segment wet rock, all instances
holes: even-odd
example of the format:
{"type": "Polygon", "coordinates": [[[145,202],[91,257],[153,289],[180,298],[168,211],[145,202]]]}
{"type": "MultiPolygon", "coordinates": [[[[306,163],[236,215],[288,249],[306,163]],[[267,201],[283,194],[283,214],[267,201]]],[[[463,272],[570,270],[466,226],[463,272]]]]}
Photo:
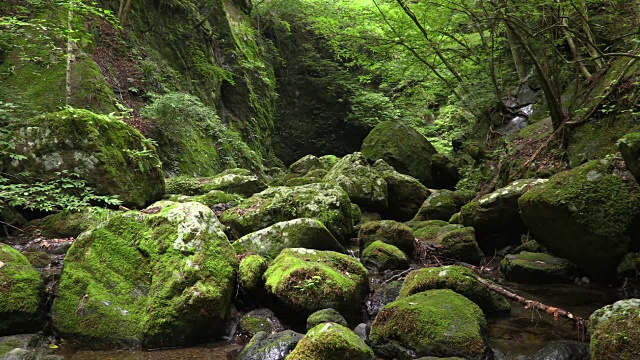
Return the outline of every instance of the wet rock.
{"type": "Polygon", "coordinates": [[[460,211],[461,207],[471,201],[476,194],[472,191],[453,191],[444,189],[433,191],[421,205],[419,210],[413,219],[414,221],[435,220],[449,221],[454,214],[460,211]]]}
{"type": "Polygon", "coordinates": [[[554,341],[547,344],[538,352],[526,358],[526,360],[590,360],[589,349],[589,345],[586,343],[574,341],[554,341]]]}
{"type": "Polygon", "coordinates": [[[399,294],[398,300],[426,291],[436,289],[449,289],[464,296],[479,306],[485,313],[490,314],[509,313],[511,307],[509,301],[502,296],[490,290],[476,279],[476,275],[471,270],[461,266],[445,266],[439,267],[424,268],[410,272],[405,279],[399,294]]]}
{"type": "Polygon", "coordinates": [[[268,334],[276,333],[284,330],[284,328],[280,321],[272,310],[264,308],[260,309],[257,309],[243,315],[240,320],[238,326],[238,332],[244,335],[253,336],[260,332],[264,332],[268,334]]]}
{"type": "Polygon", "coordinates": [[[16,231],[16,228],[23,226],[27,222],[25,218],[16,210],[2,201],[0,201],[0,237],[6,237],[10,235],[16,231]]]}
{"type": "Polygon", "coordinates": [[[108,209],[96,207],[88,207],[75,210],[66,210],[59,213],[48,216],[41,221],[38,221],[32,224],[39,228],[43,237],[54,238],[63,238],[76,237],[81,233],[104,222],[116,214],[114,211],[108,209]]]}
{"type": "Polygon", "coordinates": [[[622,279],[627,278],[634,278],[640,276],[640,254],[634,252],[630,252],[624,257],[618,266],[616,271],[617,271],[618,278],[622,279]]]}
{"type": "Polygon", "coordinates": [[[81,234],[68,252],[58,294],[53,303],[52,312],[53,327],[63,336],[87,338],[99,343],[135,345],[150,347],[165,347],[191,344],[220,335],[231,304],[238,265],[237,258],[214,213],[201,203],[178,203],[162,201],[142,211],[130,211],[116,215],[99,227],[81,234]]]}
{"type": "Polygon", "coordinates": [[[315,219],[301,218],[277,223],[268,227],[246,235],[242,237],[233,243],[233,247],[237,254],[249,253],[250,254],[257,254],[269,259],[274,259],[284,248],[303,248],[321,250],[329,250],[343,253],[347,251],[344,248],[321,222],[315,219]]]}
{"type": "Polygon", "coordinates": [[[387,184],[388,202],[388,208],[385,212],[386,218],[399,221],[407,221],[413,218],[425,200],[430,195],[430,191],[416,179],[408,175],[402,174],[398,172],[382,160],[377,160],[373,167],[382,177],[387,184]]]}
{"type": "Polygon", "coordinates": [[[231,194],[238,194],[247,197],[264,190],[267,188],[266,184],[248,170],[244,169],[230,169],[211,177],[175,177],[166,179],[166,193],[193,196],[206,194],[213,190],[216,190],[231,194]]]}
{"type": "Polygon", "coordinates": [[[18,251],[7,245],[0,243],[0,336],[34,332],[41,330],[44,324],[42,308],[43,296],[43,284],[39,273],[33,269],[27,258],[18,251]]]}
{"type": "Polygon", "coordinates": [[[542,253],[522,252],[515,255],[507,255],[500,264],[500,270],[508,280],[526,283],[564,283],[572,282],[577,274],[576,267],[570,261],[542,253]]]}
{"type": "Polygon", "coordinates": [[[279,222],[302,218],[311,218],[322,222],[338,241],[343,243],[349,240],[353,227],[351,211],[351,202],[347,193],[338,186],[324,183],[316,183],[307,185],[291,187],[272,187],[245,200],[239,205],[223,213],[219,221],[229,227],[230,234],[235,238],[239,238],[245,235],[265,228],[279,222]]]}
{"type": "Polygon", "coordinates": [[[368,286],[367,271],[355,258],[335,252],[294,248],[283,250],[280,254],[272,263],[265,274],[267,292],[275,298],[282,311],[283,316],[305,317],[318,310],[329,308],[335,309],[348,316],[359,311],[364,300],[368,286]]]}
{"type": "Polygon", "coordinates": [[[361,217],[359,223],[355,224],[353,229],[356,236],[363,225],[370,222],[380,221],[382,220],[382,216],[378,213],[366,212],[361,212],[361,217]]]}
{"type": "Polygon", "coordinates": [[[362,253],[361,261],[368,268],[374,269],[380,272],[387,270],[396,270],[407,269],[409,266],[409,259],[404,252],[403,252],[396,247],[378,240],[366,247],[362,253]]]}
{"type": "Polygon", "coordinates": [[[361,249],[364,249],[374,242],[379,241],[395,246],[411,257],[415,251],[414,234],[410,228],[402,224],[395,221],[385,220],[380,221],[368,222],[362,226],[358,234],[358,242],[361,249]]]}
{"type": "Polygon", "coordinates": [[[294,350],[286,360],[323,360],[337,358],[356,360],[374,360],[374,353],[365,343],[360,337],[344,326],[334,323],[324,323],[318,325],[307,332],[304,338],[299,342],[294,350]]]}
{"type": "Polygon", "coordinates": [[[317,311],[310,315],[307,319],[307,330],[310,330],[316,326],[325,323],[330,322],[338,324],[347,327],[347,322],[341,314],[337,311],[329,308],[317,311]]]}
{"type": "Polygon", "coordinates": [[[640,182],[640,133],[629,133],[619,140],[618,145],[627,167],[632,173],[636,180],[640,182]]]}
{"type": "Polygon", "coordinates": [[[291,330],[286,330],[273,334],[269,334],[265,332],[260,332],[255,335],[245,347],[240,354],[238,358],[240,360],[284,360],[304,336],[291,330]]]}
{"type": "Polygon", "coordinates": [[[367,342],[368,340],[368,333],[367,324],[365,323],[360,323],[353,329],[354,333],[360,337],[363,341],[367,342]]]}
{"type": "Polygon", "coordinates": [[[409,359],[427,355],[434,356],[457,356],[477,360],[483,359],[488,347],[482,335],[486,323],[481,309],[474,303],[465,297],[450,290],[445,289],[426,291],[397,300],[384,307],[377,316],[371,327],[370,340],[377,354],[386,358],[409,359]]]}
{"type": "Polygon", "coordinates": [[[587,163],[572,170],[556,174],[545,183],[537,185],[519,199],[522,218],[537,241],[557,256],[564,258],[574,263],[591,278],[598,280],[610,279],[614,277],[616,268],[625,254],[631,250],[632,241],[640,235],[640,194],[633,184],[615,175],[615,164],[609,160],[595,160],[587,163]]]}
{"type": "Polygon", "coordinates": [[[463,225],[451,224],[436,220],[426,220],[428,221],[417,222],[413,221],[408,224],[413,227],[415,237],[421,241],[427,244],[436,246],[440,254],[446,258],[453,259],[472,264],[479,265],[481,260],[484,255],[477,242],[474,229],[471,227],[464,227],[463,225]]]}
{"type": "Polygon", "coordinates": [[[380,286],[371,294],[366,302],[367,311],[369,315],[373,318],[377,315],[380,310],[386,305],[394,301],[398,298],[403,282],[399,280],[386,283],[380,286]]]}
{"type": "Polygon", "coordinates": [[[594,312],[589,319],[589,330],[591,337],[590,348],[591,360],[615,359],[626,360],[637,359],[640,352],[640,299],[629,299],[619,301],[611,305],[608,305],[594,312]]]}

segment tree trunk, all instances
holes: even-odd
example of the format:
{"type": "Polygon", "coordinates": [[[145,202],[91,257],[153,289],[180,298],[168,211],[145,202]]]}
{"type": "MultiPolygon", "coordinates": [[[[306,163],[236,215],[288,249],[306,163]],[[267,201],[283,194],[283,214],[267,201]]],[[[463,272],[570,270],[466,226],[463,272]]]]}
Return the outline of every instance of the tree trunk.
{"type": "Polygon", "coordinates": [[[526,67],[522,58],[521,50],[519,45],[513,33],[509,27],[507,27],[506,31],[509,44],[512,55],[513,61],[520,81],[524,80],[527,74],[526,67]]]}

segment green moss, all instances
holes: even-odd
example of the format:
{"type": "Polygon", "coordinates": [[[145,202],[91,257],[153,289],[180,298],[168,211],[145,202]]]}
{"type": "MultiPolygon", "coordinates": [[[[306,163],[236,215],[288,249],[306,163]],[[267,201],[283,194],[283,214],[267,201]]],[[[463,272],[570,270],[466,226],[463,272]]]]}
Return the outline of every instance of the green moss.
{"type": "Polygon", "coordinates": [[[403,348],[415,351],[418,356],[430,355],[439,356],[459,356],[469,359],[483,359],[487,346],[482,336],[482,332],[486,324],[482,311],[479,307],[465,297],[450,290],[430,290],[397,300],[383,307],[372,324],[370,338],[374,348],[379,348],[393,353],[403,348]]]}
{"type": "Polygon", "coordinates": [[[218,204],[235,204],[245,198],[240,195],[236,194],[229,194],[225,192],[218,190],[212,190],[203,195],[194,196],[174,195],[168,195],[167,200],[178,202],[198,202],[203,204],[209,207],[212,207],[218,204]]]}
{"type": "Polygon", "coordinates": [[[325,170],[329,171],[340,159],[340,158],[334,155],[325,155],[318,158],[322,165],[325,170]]]}
{"type": "Polygon", "coordinates": [[[351,203],[351,210],[353,222],[354,225],[359,223],[361,221],[362,217],[362,213],[360,207],[356,204],[351,203]]]}
{"type": "Polygon", "coordinates": [[[375,241],[379,240],[388,244],[393,245],[401,250],[409,256],[413,256],[415,245],[413,231],[408,227],[396,221],[383,220],[381,221],[369,222],[363,225],[360,230],[358,236],[358,242],[361,249],[364,249],[375,241]]]}
{"type": "Polygon", "coordinates": [[[33,267],[41,269],[44,268],[51,263],[51,256],[45,252],[25,252],[23,255],[26,257],[29,262],[33,267]]]}
{"type": "Polygon", "coordinates": [[[590,349],[591,359],[596,360],[629,360],[636,359],[640,351],[640,327],[638,327],[638,319],[640,316],[640,300],[636,299],[630,299],[617,302],[611,305],[606,306],[594,312],[589,319],[589,331],[591,335],[590,349]]]}
{"type": "Polygon", "coordinates": [[[378,240],[366,247],[362,253],[362,260],[365,265],[372,266],[380,271],[391,269],[405,269],[409,267],[409,259],[406,254],[396,247],[378,240]]]}
{"type": "Polygon", "coordinates": [[[425,268],[413,271],[408,274],[400,291],[399,299],[406,298],[412,295],[425,291],[436,289],[450,289],[464,296],[474,302],[488,314],[507,313],[510,311],[510,303],[503,297],[495,293],[488,289],[481,283],[477,280],[477,276],[470,270],[461,266],[445,266],[441,267],[425,268]]]}
{"type": "Polygon", "coordinates": [[[476,242],[475,231],[472,227],[466,227],[456,224],[450,224],[435,220],[435,221],[412,222],[413,226],[417,228],[414,232],[415,237],[422,241],[437,245],[441,247],[439,251],[442,256],[472,264],[479,265],[481,260],[484,255],[476,242]]]}
{"type": "Polygon", "coordinates": [[[412,219],[416,214],[425,200],[429,197],[430,191],[416,179],[408,175],[402,174],[396,171],[382,160],[377,160],[373,167],[387,183],[388,201],[388,209],[384,212],[385,218],[400,221],[406,221],[412,219]]]}
{"type": "Polygon", "coordinates": [[[500,269],[507,279],[520,282],[532,283],[572,282],[577,273],[574,265],[567,260],[555,257],[544,253],[521,252],[516,255],[508,255],[500,262],[500,269]]]}
{"type": "Polygon", "coordinates": [[[618,146],[623,157],[626,165],[629,170],[634,176],[636,180],[640,179],[640,131],[635,133],[630,133],[626,135],[618,141],[618,146]]]}
{"type": "Polygon", "coordinates": [[[232,169],[220,173],[212,177],[199,177],[195,178],[189,177],[180,177],[168,178],[166,181],[168,193],[193,196],[196,195],[205,195],[214,190],[222,191],[226,193],[237,194],[243,196],[250,196],[267,188],[266,184],[247,170],[241,169],[232,169]]]}
{"type": "Polygon", "coordinates": [[[212,211],[198,203],[180,204],[162,201],[144,212],[129,212],[112,217],[103,226],[84,233],[74,243],[67,255],[58,295],[53,304],[53,325],[62,334],[112,343],[144,344],[148,346],[166,346],[190,343],[215,335],[215,328],[211,324],[221,323],[225,318],[230,305],[238,263],[231,247],[212,211]]]}
{"type": "Polygon", "coordinates": [[[96,207],[89,207],[76,210],[66,210],[56,214],[46,217],[43,222],[39,225],[43,235],[49,237],[75,237],[86,230],[94,227],[108,220],[110,217],[115,215],[115,212],[107,209],[96,207]]]}
{"type": "Polygon", "coordinates": [[[342,316],[338,311],[330,308],[317,311],[310,315],[307,319],[307,330],[310,330],[318,325],[329,322],[335,323],[343,326],[348,327],[347,321],[342,316]]]}
{"type": "Polygon", "coordinates": [[[267,260],[261,256],[257,255],[250,255],[245,257],[244,257],[240,263],[238,274],[238,285],[241,291],[246,294],[257,293],[263,288],[264,283],[263,276],[268,267],[267,260]]]}
{"type": "Polygon", "coordinates": [[[336,165],[334,165],[324,178],[325,181],[335,183],[344,189],[347,193],[352,202],[357,204],[368,210],[379,211],[385,210],[388,206],[388,195],[387,184],[383,177],[369,165],[366,158],[360,153],[355,153],[344,156],[336,165]]]}
{"type": "Polygon", "coordinates": [[[341,358],[355,360],[373,360],[375,356],[373,352],[360,337],[344,326],[334,323],[324,323],[312,328],[298,344],[294,350],[287,358],[289,360],[321,360],[333,358],[341,358]]]}
{"type": "Polygon", "coordinates": [[[367,270],[356,260],[350,256],[328,251],[321,251],[296,248],[283,250],[273,262],[265,274],[266,284],[266,289],[291,311],[307,314],[326,308],[330,308],[351,313],[359,311],[367,289],[367,270]]]}

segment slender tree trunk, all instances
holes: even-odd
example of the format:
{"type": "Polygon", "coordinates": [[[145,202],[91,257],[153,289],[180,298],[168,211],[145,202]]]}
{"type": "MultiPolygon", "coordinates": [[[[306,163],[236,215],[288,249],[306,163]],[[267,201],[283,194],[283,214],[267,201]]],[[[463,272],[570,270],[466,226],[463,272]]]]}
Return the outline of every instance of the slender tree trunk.
{"type": "Polygon", "coordinates": [[[525,78],[527,74],[526,67],[522,58],[521,49],[510,28],[508,26],[506,30],[508,40],[510,47],[514,64],[520,81],[521,81],[525,78]]]}
{"type": "Polygon", "coordinates": [[[75,44],[71,34],[73,30],[73,18],[74,0],[69,0],[69,5],[67,22],[67,26],[69,34],[67,38],[66,61],[65,96],[65,105],[68,106],[70,105],[71,97],[71,79],[72,63],[74,59],[73,51],[75,46],[75,44]]]}
{"type": "Polygon", "coordinates": [[[133,0],[121,0],[117,16],[118,16],[119,21],[121,26],[124,26],[126,22],[127,12],[128,14],[132,1],[133,0]]]}

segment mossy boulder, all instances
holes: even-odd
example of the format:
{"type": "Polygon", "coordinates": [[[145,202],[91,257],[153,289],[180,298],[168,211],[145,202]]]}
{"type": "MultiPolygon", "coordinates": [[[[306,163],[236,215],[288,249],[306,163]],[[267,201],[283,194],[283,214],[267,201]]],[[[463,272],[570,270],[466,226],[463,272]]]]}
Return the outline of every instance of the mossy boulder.
{"type": "Polygon", "coordinates": [[[325,323],[330,322],[338,324],[346,327],[348,326],[347,322],[341,314],[337,311],[333,309],[329,308],[317,311],[310,315],[307,319],[307,330],[310,330],[316,326],[325,323]]]}
{"type": "Polygon", "coordinates": [[[237,254],[247,253],[260,255],[270,259],[275,259],[284,248],[303,248],[321,250],[328,250],[340,252],[346,252],[344,248],[335,238],[327,228],[318,220],[306,218],[301,218],[277,223],[268,227],[246,235],[235,241],[232,245],[237,254]]]}
{"type": "Polygon", "coordinates": [[[320,220],[339,242],[346,242],[350,237],[353,228],[351,210],[351,203],[347,194],[343,189],[336,185],[321,183],[292,187],[271,187],[245,200],[238,206],[224,212],[221,216],[221,222],[229,227],[231,235],[236,239],[279,222],[302,218],[310,218],[320,220]]]}
{"type": "MultiPolygon", "coordinates": [[[[324,182],[324,179],[328,172],[327,170],[321,169],[315,169],[317,170],[312,170],[300,177],[296,177],[288,178],[285,184],[287,186],[297,186],[315,183],[324,182]]],[[[294,174],[290,175],[296,176],[294,174]]]]}
{"type": "Polygon", "coordinates": [[[238,285],[240,293],[247,295],[255,295],[260,293],[264,288],[264,283],[263,276],[268,267],[268,263],[266,259],[259,255],[250,255],[244,257],[240,262],[238,274],[238,285]]]}
{"type": "Polygon", "coordinates": [[[611,305],[608,305],[594,312],[589,319],[589,331],[591,336],[590,347],[591,360],[628,360],[637,359],[640,354],[640,299],[629,299],[619,301],[611,305]]]}
{"type": "Polygon", "coordinates": [[[43,284],[39,273],[31,265],[26,257],[8,245],[0,243],[0,336],[34,332],[41,330],[44,324],[41,306],[43,301],[43,284]]]}
{"type": "Polygon", "coordinates": [[[524,360],[578,360],[583,359],[587,360],[590,359],[589,354],[589,344],[584,342],[565,340],[560,340],[558,341],[553,341],[549,342],[541,349],[539,351],[528,357],[524,360]]]}
{"type": "Polygon", "coordinates": [[[126,212],[111,218],[100,227],[84,232],[75,241],[67,255],[58,293],[52,308],[53,327],[63,336],[77,337],[103,343],[163,347],[183,345],[201,341],[220,335],[233,298],[238,261],[221,225],[212,211],[201,203],[177,203],[162,201],[144,210],[126,212]]]}
{"type": "Polygon", "coordinates": [[[461,208],[459,222],[464,225],[474,227],[481,247],[486,248],[500,247],[511,244],[519,243],[521,234],[526,233],[526,228],[520,217],[518,203],[518,199],[530,189],[547,181],[543,179],[525,179],[519,180],[469,203],[461,208]]]}
{"type": "Polygon", "coordinates": [[[388,203],[388,208],[385,214],[387,218],[399,221],[406,221],[412,219],[418,211],[425,200],[430,195],[430,191],[415,178],[398,172],[382,160],[377,160],[373,167],[387,183],[388,203]]]}
{"type": "Polygon", "coordinates": [[[415,225],[414,236],[420,241],[425,242],[431,245],[436,245],[440,254],[445,257],[476,265],[479,265],[481,260],[484,255],[477,242],[474,228],[456,224],[450,224],[437,220],[428,220],[420,222],[411,222],[415,225]]]}
{"type": "Polygon", "coordinates": [[[553,256],[549,254],[528,252],[521,252],[518,254],[512,255],[508,255],[500,262],[500,270],[508,280],[526,283],[563,283],[572,282],[577,274],[576,267],[570,261],[553,256]]]}
{"type": "Polygon", "coordinates": [[[630,251],[633,239],[637,239],[640,234],[638,227],[640,223],[640,194],[635,185],[614,174],[615,164],[609,160],[594,160],[570,171],[560,173],[550,178],[548,182],[536,186],[520,198],[519,203],[523,220],[537,241],[556,255],[572,262],[594,279],[606,279],[614,276],[616,267],[624,255],[630,251]]]}
{"type": "Polygon", "coordinates": [[[326,170],[324,165],[316,156],[312,155],[306,155],[300,159],[289,166],[289,173],[301,176],[303,176],[313,170],[323,169],[326,170]]]}
{"type": "Polygon", "coordinates": [[[267,188],[266,184],[256,176],[244,169],[230,169],[211,177],[199,177],[194,178],[188,177],[180,177],[168,178],[166,187],[168,193],[193,196],[206,194],[213,190],[218,190],[227,193],[238,194],[247,197],[264,190],[267,188]]]}
{"type": "Polygon", "coordinates": [[[353,257],[335,252],[295,248],[283,250],[280,254],[272,263],[265,274],[267,292],[275,298],[284,314],[295,314],[296,318],[307,316],[316,311],[327,308],[333,308],[346,315],[357,313],[361,308],[368,287],[367,270],[353,257]]]}
{"type": "Polygon", "coordinates": [[[435,183],[432,168],[432,156],[438,152],[426,138],[409,126],[401,122],[389,121],[378,124],[363,141],[361,150],[363,155],[369,160],[373,162],[379,159],[383,160],[399,172],[403,174],[409,175],[417,179],[424,185],[431,188],[435,183]]]}
{"type": "Polygon", "coordinates": [[[385,243],[395,246],[409,256],[413,255],[415,248],[414,235],[412,230],[404,224],[390,220],[383,220],[365,223],[360,229],[358,236],[358,241],[359,245],[362,250],[366,248],[374,242],[379,240],[385,243]]]}
{"type": "Polygon", "coordinates": [[[362,253],[361,260],[364,263],[366,267],[374,269],[380,272],[387,270],[392,270],[407,269],[409,266],[409,259],[405,253],[400,250],[395,246],[385,243],[379,240],[377,240],[366,247],[362,253]]]}
{"type": "Polygon", "coordinates": [[[298,343],[296,347],[287,358],[287,360],[323,360],[337,358],[356,360],[374,360],[374,353],[361,338],[349,329],[341,325],[334,323],[322,323],[308,331],[304,338],[298,343]]]}
{"type": "Polygon", "coordinates": [[[331,169],[341,158],[338,157],[334,155],[325,155],[318,158],[322,165],[323,165],[323,169],[327,170],[327,171],[331,169]]]}
{"type": "Polygon", "coordinates": [[[362,219],[362,213],[360,207],[356,204],[351,204],[351,209],[353,222],[354,226],[359,223],[362,219]]]}
{"type": "Polygon", "coordinates": [[[96,207],[88,207],[75,210],[66,210],[59,213],[48,216],[41,222],[36,225],[40,228],[42,236],[49,237],[59,237],[64,238],[77,236],[81,233],[102,223],[117,213],[108,209],[96,207]]]}
{"type": "Polygon", "coordinates": [[[286,330],[274,334],[270,334],[266,332],[260,332],[255,334],[239,355],[238,360],[284,360],[296,346],[298,343],[304,336],[291,330],[286,330]]]}
{"type": "Polygon", "coordinates": [[[636,180],[640,182],[640,132],[627,134],[619,140],[618,145],[627,167],[632,173],[636,180]]]}
{"type": "Polygon", "coordinates": [[[325,181],[330,181],[342,187],[347,193],[352,202],[357,204],[363,208],[376,211],[386,210],[388,206],[387,195],[387,184],[383,177],[369,165],[366,158],[360,153],[354,153],[345,156],[332,167],[324,178],[325,181]]]}
{"type": "Polygon", "coordinates": [[[456,292],[466,297],[475,303],[487,314],[492,314],[509,313],[510,309],[510,304],[508,300],[502,296],[490,290],[477,280],[477,276],[470,269],[460,266],[445,266],[441,267],[424,268],[412,271],[406,277],[399,294],[399,300],[421,292],[436,289],[448,289],[456,292]]]}
{"type": "Polygon", "coordinates": [[[395,301],[385,306],[376,317],[371,327],[370,340],[377,354],[388,358],[409,359],[421,356],[437,356],[441,357],[456,356],[474,360],[484,359],[488,347],[484,339],[483,334],[486,323],[482,310],[474,303],[465,297],[451,290],[444,289],[421,292],[395,301]]]}
{"type": "Polygon", "coordinates": [[[236,194],[231,194],[218,190],[212,190],[203,195],[199,195],[193,196],[170,194],[166,196],[166,200],[177,202],[198,202],[205,205],[209,207],[213,207],[219,204],[231,204],[235,205],[240,201],[244,199],[244,197],[240,195],[236,194]]]}
{"type": "Polygon", "coordinates": [[[452,190],[455,189],[456,185],[460,180],[460,175],[459,170],[455,164],[445,155],[437,153],[432,156],[432,174],[434,181],[433,188],[440,189],[448,189],[452,190]]]}
{"type": "Polygon", "coordinates": [[[622,279],[627,278],[634,278],[640,276],[640,253],[631,252],[626,254],[616,269],[618,278],[622,279]]]}
{"type": "Polygon", "coordinates": [[[153,145],[136,130],[119,119],[103,115],[98,115],[86,110],[69,109],[48,114],[17,122],[10,127],[9,133],[14,153],[25,156],[24,160],[4,161],[3,172],[14,176],[24,172],[35,174],[40,178],[50,178],[57,177],[56,172],[67,171],[78,174],[97,195],[116,196],[128,207],[143,207],[161,198],[165,191],[165,185],[160,162],[153,145]]]}
{"type": "Polygon", "coordinates": [[[250,311],[242,316],[238,324],[238,333],[248,336],[253,336],[260,332],[265,332],[268,334],[276,333],[284,330],[284,328],[280,321],[272,310],[265,308],[261,308],[250,311]]]}
{"type": "Polygon", "coordinates": [[[472,191],[465,190],[455,191],[444,189],[433,191],[421,205],[419,210],[413,219],[417,221],[432,220],[436,220],[449,221],[454,214],[460,211],[461,207],[471,201],[476,194],[472,191]]]}

